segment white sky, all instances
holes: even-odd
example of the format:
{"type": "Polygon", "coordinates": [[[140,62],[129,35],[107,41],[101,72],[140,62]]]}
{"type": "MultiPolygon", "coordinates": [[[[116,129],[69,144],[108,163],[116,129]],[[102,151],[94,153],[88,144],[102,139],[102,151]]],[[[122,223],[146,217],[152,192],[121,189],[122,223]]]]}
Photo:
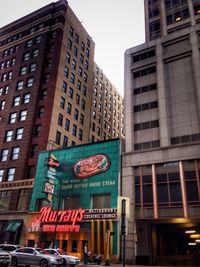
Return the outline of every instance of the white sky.
{"type": "MultiPolygon", "coordinates": [[[[143,0],[125,0],[121,1],[117,0],[67,0],[70,6],[89,34],[95,42],[95,61],[103,71],[108,78],[121,94],[123,95],[124,81],[124,54],[127,49],[138,45],[144,42],[144,15],[143,0]]],[[[52,0],[14,0],[10,1],[0,0],[0,27],[4,26],[11,22],[36,10],[54,1],[52,0]]]]}

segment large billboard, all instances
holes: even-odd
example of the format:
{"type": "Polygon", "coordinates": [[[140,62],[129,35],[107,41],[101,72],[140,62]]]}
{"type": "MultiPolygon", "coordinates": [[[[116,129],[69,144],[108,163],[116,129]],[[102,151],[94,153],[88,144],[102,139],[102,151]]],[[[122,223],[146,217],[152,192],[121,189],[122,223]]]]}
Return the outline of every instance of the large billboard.
{"type": "Polygon", "coordinates": [[[91,208],[91,195],[104,194],[110,193],[111,197],[111,208],[117,208],[117,197],[119,194],[120,160],[120,139],[113,139],[115,140],[106,141],[84,145],[80,145],[73,147],[41,152],[38,158],[37,168],[30,208],[32,212],[37,211],[37,199],[48,199],[54,209],[58,209],[59,205],[59,198],[76,195],[80,195],[81,207],[87,209],[91,208]]]}

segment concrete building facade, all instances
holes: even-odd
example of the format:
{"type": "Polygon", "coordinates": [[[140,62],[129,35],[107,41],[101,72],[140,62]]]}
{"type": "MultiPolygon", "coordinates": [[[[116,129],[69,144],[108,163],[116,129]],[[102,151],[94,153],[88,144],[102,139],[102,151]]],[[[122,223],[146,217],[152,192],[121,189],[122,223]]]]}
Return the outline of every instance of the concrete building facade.
{"type": "Polygon", "coordinates": [[[197,1],[145,1],[146,29],[147,42],[136,47],[128,49],[125,54],[125,152],[122,158],[122,195],[130,197],[131,209],[131,218],[128,225],[127,248],[127,261],[145,264],[153,264],[198,265],[199,241],[185,231],[194,230],[199,237],[200,207],[200,78],[199,71],[200,57],[199,50],[200,46],[199,35],[200,28],[198,22],[199,16],[196,12],[197,1]],[[190,8],[189,12],[190,16],[184,20],[167,27],[162,26],[163,32],[159,36],[149,37],[149,24],[151,19],[146,15],[153,3],[159,7],[163,8],[157,16],[162,21],[162,25],[166,24],[166,10],[170,2],[173,8],[181,8],[187,4],[190,8]],[[187,23],[190,19],[191,25],[177,30],[176,25],[187,23]],[[167,32],[168,27],[172,30],[167,32]]]}

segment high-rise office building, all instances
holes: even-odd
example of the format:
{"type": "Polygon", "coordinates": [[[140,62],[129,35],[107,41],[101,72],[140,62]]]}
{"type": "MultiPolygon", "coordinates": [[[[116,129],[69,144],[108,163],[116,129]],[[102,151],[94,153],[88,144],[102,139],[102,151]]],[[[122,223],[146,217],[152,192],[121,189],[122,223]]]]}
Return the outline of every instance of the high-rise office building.
{"type": "Polygon", "coordinates": [[[200,13],[200,0],[162,0],[164,1],[156,0],[144,0],[145,14],[145,21],[146,37],[146,41],[152,40],[160,37],[165,36],[173,32],[178,31],[181,29],[196,25],[200,23],[199,15],[200,13]]]}
{"type": "MultiPolygon", "coordinates": [[[[103,129],[100,136],[97,131],[98,138],[93,139],[91,132],[95,132],[91,128],[91,112],[93,108],[93,89],[95,85],[94,72],[96,72],[96,65],[94,61],[94,52],[95,46],[94,42],[65,0],[61,0],[50,4],[1,28],[0,33],[0,137],[0,212],[0,221],[11,220],[14,216],[8,215],[5,219],[5,212],[17,211],[16,219],[21,218],[20,212],[28,210],[33,185],[38,152],[43,150],[71,146],[114,137],[121,136],[121,114],[116,119],[116,125],[120,124],[114,135],[112,126],[103,129]]],[[[120,113],[122,106],[115,111],[120,113]]],[[[113,87],[113,93],[119,95],[113,87]]]]}
{"type": "Polygon", "coordinates": [[[125,152],[123,156],[123,194],[131,197],[131,209],[132,215],[129,221],[129,235],[127,239],[127,260],[134,261],[138,263],[171,264],[180,265],[184,262],[191,265],[197,265],[199,243],[185,231],[194,230],[200,237],[200,99],[200,78],[199,74],[200,64],[199,20],[200,16],[198,9],[200,1],[187,1],[161,0],[159,1],[145,1],[146,27],[146,34],[147,42],[127,50],[125,54],[125,129],[126,141],[125,152]],[[160,27],[155,26],[157,22],[160,27]]]}

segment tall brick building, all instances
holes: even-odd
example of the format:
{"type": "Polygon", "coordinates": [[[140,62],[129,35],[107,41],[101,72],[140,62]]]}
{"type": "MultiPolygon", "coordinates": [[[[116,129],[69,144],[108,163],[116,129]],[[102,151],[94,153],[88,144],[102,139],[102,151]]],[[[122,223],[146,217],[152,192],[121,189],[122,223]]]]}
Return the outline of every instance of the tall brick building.
{"type": "MultiPolygon", "coordinates": [[[[94,74],[96,67],[94,60],[94,54],[95,44],[65,0],[61,0],[46,6],[1,28],[0,33],[0,151],[0,211],[1,209],[0,220],[3,228],[6,221],[13,219],[12,211],[17,211],[15,218],[20,218],[28,208],[33,185],[38,152],[43,150],[69,146],[101,140],[110,139],[117,136],[122,137],[122,118],[119,114],[117,121],[112,119],[113,115],[113,109],[110,110],[110,118],[109,125],[103,129],[104,114],[99,125],[101,134],[96,133],[98,138],[92,138],[91,124],[93,105],[94,74]],[[112,121],[117,125],[117,129],[113,130],[112,121]],[[5,211],[8,215],[5,219],[5,211]]],[[[122,98],[113,86],[113,98],[115,93],[120,101],[120,109],[116,112],[122,112],[122,98]]]]}

